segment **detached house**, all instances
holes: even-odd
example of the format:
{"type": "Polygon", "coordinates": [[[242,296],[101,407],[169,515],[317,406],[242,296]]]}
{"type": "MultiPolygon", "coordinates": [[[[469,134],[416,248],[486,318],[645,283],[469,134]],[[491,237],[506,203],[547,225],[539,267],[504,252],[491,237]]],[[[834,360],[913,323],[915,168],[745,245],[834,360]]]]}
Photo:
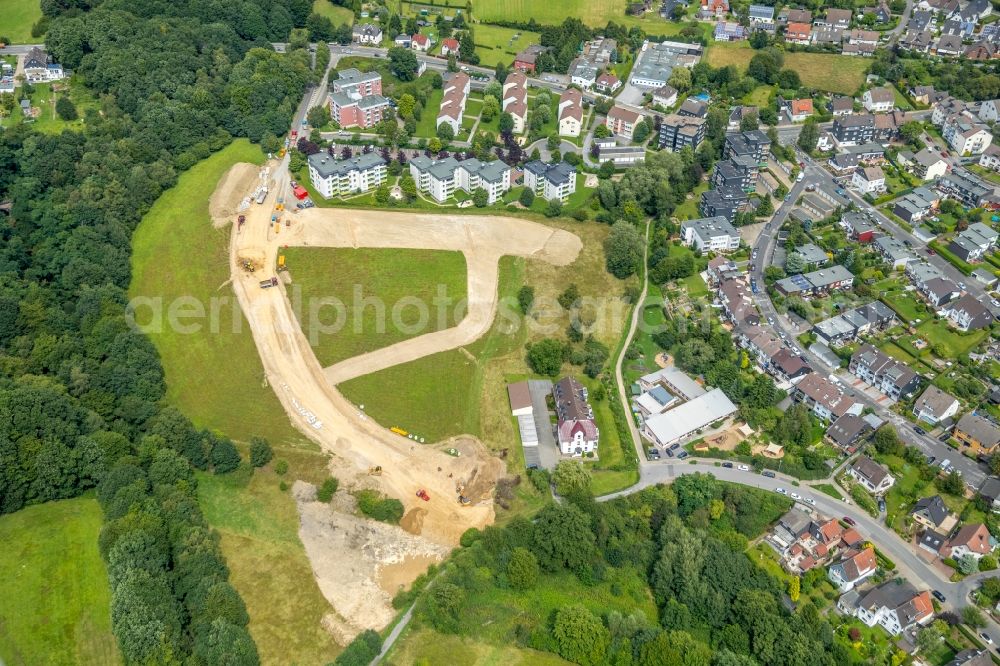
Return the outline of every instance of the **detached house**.
{"type": "Polygon", "coordinates": [[[845,552],[839,561],[828,568],[828,579],[842,592],[848,592],[875,573],[877,569],[877,563],[873,546],[870,546],[861,550],[852,549],[845,552]]]}
{"type": "Polygon", "coordinates": [[[785,41],[789,43],[807,45],[811,42],[811,25],[807,23],[796,23],[790,22],[785,29],[785,41]]]}
{"type": "Polygon", "coordinates": [[[703,19],[713,18],[721,18],[730,12],[730,6],[728,0],[701,0],[701,8],[699,12],[699,17],[703,19]]]}
{"type": "Polygon", "coordinates": [[[859,190],[863,194],[877,194],[886,191],[885,177],[884,173],[880,167],[876,166],[871,166],[855,170],[852,179],[852,186],[859,190]]]}
{"type": "Polygon", "coordinates": [[[957,517],[948,509],[940,495],[935,495],[931,497],[922,498],[917,501],[910,513],[913,520],[924,528],[946,534],[951,532],[957,522],[957,517]]]}
{"type": "Polygon", "coordinates": [[[375,25],[374,24],[355,24],[352,29],[352,42],[364,45],[378,45],[382,42],[383,36],[382,29],[375,25]]]}
{"type": "Polygon", "coordinates": [[[949,541],[941,553],[956,560],[969,555],[978,562],[982,557],[991,553],[995,545],[993,538],[983,523],[964,525],[949,541]]]}
{"type": "Polygon", "coordinates": [[[599,442],[599,430],[594,419],[593,411],[589,403],[587,389],[571,377],[565,377],[555,384],[552,391],[557,417],[557,430],[560,449],[563,455],[579,456],[596,450],[599,442]]]}
{"type": "Polygon", "coordinates": [[[895,97],[893,92],[890,88],[884,87],[879,87],[865,91],[862,101],[864,108],[872,113],[882,113],[892,111],[895,105],[895,97]]]}
{"type": "Polygon", "coordinates": [[[976,330],[990,326],[994,319],[992,313],[979,301],[971,294],[967,294],[946,305],[942,312],[958,329],[963,331],[976,330]]]}
{"type": "Polygon", "coordinates": [[[907,581],[891,580],[862,593],[852,592],[844,595],[838,602],[838,607],[843,613],[853,615],[870,627],[878,625],[892,636],[897,636],[908,630],[928,624],[934,618],[934,608],[928,591],[918,592],[914,586],[907,581]]]}
{"type": "Polygon", "coordinates": [[[847,475],[854,479],[870,493],[877,496],[885,493],[894,485],[895,479],[886,469],[867,456],[860,456],[847,468],[847,475]]]}
{"type": "Polygon", "coordinates": [[[934,425],[950,418],[959,412],[960,402],[953,396],[933,385],[929,385],[920,397],[914,402],[913,413],[918,420],[934,425]]]}
{"type": "Polygon", "coordinates": [[[803,122],[813,114],[813,102],[811,98],[809,99],[799,99],[789,100],[784,102],[784,111],[791,122],[803,122]]]}
{"type": "Polygon", "coordinates": [[[579,136],[582,130],[582,120],[583,116],[582,99],[582,92],[573,88],[568,88],[560,97],[558,108],[559,135],[574,137],[579,136]]]}

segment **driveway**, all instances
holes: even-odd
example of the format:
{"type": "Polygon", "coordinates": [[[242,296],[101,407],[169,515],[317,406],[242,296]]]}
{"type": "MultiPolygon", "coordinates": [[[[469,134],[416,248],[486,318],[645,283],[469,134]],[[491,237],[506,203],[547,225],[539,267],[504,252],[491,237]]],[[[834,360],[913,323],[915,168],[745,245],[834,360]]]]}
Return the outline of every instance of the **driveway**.
{"type": "Polygon", "coordinates": [[[559,451],[555,436],[554,427],[549,418],[549,411],[546,399],[551,393],[553,386],[552,382],[548,380],[528,380],[528,387],[532,402],[534,422],[538,440],[537,451],[540,467],[550,470],[554,470],[559,460],[559,451]]]}

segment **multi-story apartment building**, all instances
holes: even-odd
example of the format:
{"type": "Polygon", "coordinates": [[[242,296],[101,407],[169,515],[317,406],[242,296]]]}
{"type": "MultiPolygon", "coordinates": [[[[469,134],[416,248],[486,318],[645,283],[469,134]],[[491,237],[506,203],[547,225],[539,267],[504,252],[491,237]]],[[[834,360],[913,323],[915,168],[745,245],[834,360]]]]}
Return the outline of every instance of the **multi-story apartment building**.
{"type": "Polygon", "coordinates": [[[729,252],[738,250],[740,242],[740,236],[729,220],[721,216],[716,216],[683,221],[681,225],[681,237],[683,243],[700,251],[729,252]]]}
{"type": "Polygon", "coordinates": [[[313,186],[322,197],[327,198],[363,192],[376,188],[386,181],[387,163],[378,152],[371,152],[347,159],[338,160],[326,153],[316,153],[308,157],[310,180],[313,186]]]}
{"type": "Polygon", "coordinates": [[[696,117],[684,116],[677,114],[668,114],[661,119],[658,138],[659,146],[671,152],[678,152],[687,145],[693,150],[697,149],[704,137],[706,119],[696,117]]]}
{"type": "Polygon", "coordinates": [[[456,189],[461,189],[472,195],[478,188],[487,191],[489,204],[493,204],[503,196],[510,188],[511,168],[501,161],[483,162],[475,158],[459,160],[451,156],[437,161],[422,155],[409,161],[410,173],[417,185],[419,191],[427,193],[438,202],[443,202],[453,195],[456,189]]]}
{"type": "Polygon", "coordinates": [[[616,105],[609,110],[606,119],[605,124],[612,133],[631,141],[635,127],[642,119],[642,115],[636,111],[616,105]]]}
{"type": "Polygon", "coordinates": [[[565,201],[576,189],[576,167],[566,162],[546,163],[539,160],[526,163],[524,169],[524,183],[526,187],[545,199],[565,201]]]}

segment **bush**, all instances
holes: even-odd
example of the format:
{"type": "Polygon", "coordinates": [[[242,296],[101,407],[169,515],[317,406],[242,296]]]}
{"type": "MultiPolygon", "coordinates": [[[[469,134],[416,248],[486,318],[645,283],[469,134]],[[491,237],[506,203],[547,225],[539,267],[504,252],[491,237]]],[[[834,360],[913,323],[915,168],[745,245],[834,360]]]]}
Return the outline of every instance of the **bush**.
{"type": "Polygon", "coordinates": [[[333,496],[336,492],[339,486],[338,478],[330,477],[324,480],[317,492],[317,500],[326,503],[330,502],[333,496]]]}
{"type": "Polygon", "coordinates": [[[554,376],[558,374],[563,362],[564,347],[563,343],[555,339],[544,339],[532,345],[528,350],[527,361],[533,372],[541,375],[554,376]]]}
{"type": "Polygon", "coordinates": [[[369,629],[358,635],[336,659],[334,663],[337,666],[367,666],[380,652],[382,648],[382,639],[378,633],[369,629]]]}
{"type": "Polygon", "coordinates": [[[535,199],[535,195],[534,191],[529,188],[524,188],[519,196],[519,201],[524,207],[529,208],[533,203],[535,199]]]}
{"type": "Polygon", "coordinates": [[[259,468],[270,462],[273,457],[273,452],[271,447],[266,439],[258,437],[252,437],[250,441],[250,462],[254,468],[259,468]]]}
{"type": "Polygon", "coordinates": [[[404,512],[404,507],[399,500],[392,498],[387,498],[377,491],[369,490],[363,490],[355,493],[359,510],[366,516],[372,519],[397,525],[404,512]]]}
{"type": "Polygon", "coordinates": [[[77,109],[71,100],[63,94],[57,99],[55,107],[56,112],[61,119],[65,121],[69,121],[76,120],[78,116],[77,109]]]}
{"type": "Polygon", "coordinates": [[[276,462],[275,467],[275,472],[279,475],[283,475],[288,472],[289,467],[288,462],[282,459],[276,462]]]}
{"type": "Polygon", "coordinates": [[[231,440],[225,439],[219,439],[212,447],[210,454],[210,460],[215,474],[223,474],[231,472],[237,469],[241,460],[239,453],[231,440]]]}

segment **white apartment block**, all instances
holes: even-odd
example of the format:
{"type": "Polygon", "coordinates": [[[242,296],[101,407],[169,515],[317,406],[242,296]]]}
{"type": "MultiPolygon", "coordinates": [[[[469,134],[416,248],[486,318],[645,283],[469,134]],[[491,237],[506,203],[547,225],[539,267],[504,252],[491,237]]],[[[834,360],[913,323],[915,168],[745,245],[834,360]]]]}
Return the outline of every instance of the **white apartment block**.
{"type": "Polygon", "coordinates": [[[511,187],[511,168],[501,161],[483,162],[477,159],[457,160],[454,156],[439,160],[433,160],[424,156],[420,156],[409,161],[410,172],[419,190],[426,193],[438,202],[443,202],[453,195],[457,188],[471,194],[480,188],[486,190],[491,205],[500,199],[511,187]]]}
{"type": "Polygon", "coordinates": [[[565,162],[550,164],[535,160],[524,165],[524,183],[526,188],[530,189],[543,198],[550,201],[554,200],[565,201],[570,195],[576,191],[576,168],[565,162]]]}
{"type": "Polygon", "coordinates": [[[320,195],[326,198],[364,192],[375,189],[386,181],[387,164],[380,154],[373,152],[346,159],[339,160],[323,152],[308,156],[310,181],[320,195]]]}

